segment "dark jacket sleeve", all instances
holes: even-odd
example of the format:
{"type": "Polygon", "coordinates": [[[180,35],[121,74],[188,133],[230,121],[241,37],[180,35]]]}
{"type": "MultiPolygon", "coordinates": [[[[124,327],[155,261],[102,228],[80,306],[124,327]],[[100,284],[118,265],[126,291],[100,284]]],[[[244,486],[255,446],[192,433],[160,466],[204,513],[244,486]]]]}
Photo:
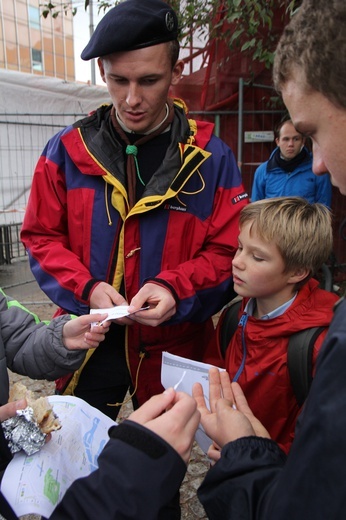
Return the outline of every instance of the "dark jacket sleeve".
{"type": "MultiPolygon", "coordinates": [[[[9,449],[7,440],[5,438],[1,423],[0,424],[0,480],[2,479],[4,471],[9,463],[12,459],[12,455],[10,449],[9,449]]],[[[0,514],[7,520],[13,520],[17,519],[17,517],[8,503],[0,492],[0,514]]]]}
{"type": "Polygon", "coordinates": [[[100,519],[105,520],[136,520],[140,519],[151,520],[172,520],[180,517],[180,512],[171,508],[171,503],[178,491],[186,471],[185,463],[175,450],[161,438],[146,428],[128,420],[110,430],[110,439],[100,456],[98,460],[99,468],[87,477],[75,481],[51,516],[50,520],[100,519]]]}
{"type": "Polygon", "coordinates": [[[334,318],[318,358],[315,377],[309,395],[297,424],[295,438],[291,450],[285,463],[275,443],[257,438],[243,438],[224,447],[221,459],[209,473],[199,491],[199,496],[210,518],[253,520],[339,520],[346,517],[346,495],[344,489],[346,477],[346,415],[345,411],[346,395],[346,379],[343,369],[346,365],[346,300],[338,304],[334,318]]]}
{"type": "Polygon", "coordinates": [[[256,437],[244,437],[228,444],[223,448],[221,458],[209,471],[204,481],[198,491],[198,497],[205,509],[210,520],[245,519],[252,519],[263,518],[260,514],[261,503],[266,499],[267,493],[271,493],[276,480],[280,474],[285,463],[286,455],[273,440],[256,437]]]}

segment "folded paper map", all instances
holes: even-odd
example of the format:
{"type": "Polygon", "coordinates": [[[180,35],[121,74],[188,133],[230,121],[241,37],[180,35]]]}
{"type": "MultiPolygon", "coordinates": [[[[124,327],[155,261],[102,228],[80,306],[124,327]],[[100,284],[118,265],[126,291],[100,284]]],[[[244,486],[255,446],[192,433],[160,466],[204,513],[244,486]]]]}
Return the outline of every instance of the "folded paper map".
{"type": "Polygon", "coordinates": [[[52,439],[46,443],[40,451],[31,456],[26,456],[24,452],[17,453],[7,467],[1,483],[1,490],[17,516],[32,514],[40,515],[48,518],[61,500],[69,486],[78,478],[87,476],[98,467],[97,460],[99,455],[109,438],[108,433],[109,428],[115,424],[110,418],[81,399],[71,396],[50,396],[49,400],[53,405],[54,411],[58,416],[62,425],[61,430],[52,433],[52,439]]]}

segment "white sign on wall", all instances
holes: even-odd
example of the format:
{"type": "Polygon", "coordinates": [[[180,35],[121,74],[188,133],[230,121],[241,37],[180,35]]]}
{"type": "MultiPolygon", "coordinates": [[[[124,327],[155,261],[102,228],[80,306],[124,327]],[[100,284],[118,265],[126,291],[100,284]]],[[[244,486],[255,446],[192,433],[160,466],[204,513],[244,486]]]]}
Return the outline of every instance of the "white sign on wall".
{"type": "Polygon", "coordinates": [[[244,132],[244,139],[245,143],[264,142],[273,142],[274,140],[274,132],[272,131],[247,131],[249,132],[244,132]]]}

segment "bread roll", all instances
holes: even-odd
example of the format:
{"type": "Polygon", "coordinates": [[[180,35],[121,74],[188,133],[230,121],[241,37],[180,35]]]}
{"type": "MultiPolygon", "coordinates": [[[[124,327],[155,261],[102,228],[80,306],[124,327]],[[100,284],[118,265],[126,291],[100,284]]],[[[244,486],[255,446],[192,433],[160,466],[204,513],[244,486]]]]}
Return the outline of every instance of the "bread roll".
{"type": "Polygon", "coordinates": [[[34,418],[40,429],[43,433],[47,434],[53,431],[61,429],[61,423],[55,414],[47,397],[40,397],[36,399],[33,392],[27,389],[26,386],[18,382],[11,387],[9,395],[9,402],[11,402],[25,398],[27,402],[27,405],[33,409],[34,418]]]}

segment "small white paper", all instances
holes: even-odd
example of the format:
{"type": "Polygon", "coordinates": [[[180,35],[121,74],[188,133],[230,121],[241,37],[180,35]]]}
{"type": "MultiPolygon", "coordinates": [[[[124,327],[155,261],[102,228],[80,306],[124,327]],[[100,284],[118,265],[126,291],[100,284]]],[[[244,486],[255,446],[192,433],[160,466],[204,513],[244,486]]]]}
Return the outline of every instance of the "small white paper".
{"type": "Polygon", "coordinates": [[[97,309],[90,309],[90,314],[108,314],[107,318],[101,321],[98,325],[102,325],[104,323],[109,320],[113,320],[121,318],[127,316],[129,316],[143,310],[148,310],[150,306],[142,307],[136,311],[130,312],[128,311],[129,307],[128,305],[120,305],[109,308],[97,309]]]}
{"type": "Polygon", "coordinates": [[[50,396],[49,400],[62,425],[61,429],[52,433],[52,438],[40,451],[31,456],[26,456],[24,452],[17,453],[7,467],[1,483],[1,491],[18,517],[30,514],[35,514],[48,518],[63,497],[68,487],[78,478],[87,476],[98,467],[98,456],[109,439],[108,429],[116,424],[107,416],[81,399],[71,396],[50,396]]]}
{"type": "MultiPolygon", "coordinates": [[[[209,408],[209,369],[215,366],[199,362],[171,354],[167,352],[162,352],[161,383],[165,389],[172,387],[179,391],[183,391],[192,396],[192,388],[195,383],[201,383],[207,407],[209,408]]],[[[206,454],[212,442],[212,440],[206,434],[201,424],[200,424],[196,432],[195,437],[196,441],[206,454]]],[[[217,367],[221,372],[226,370],[218,367],[217,367]]]]}

